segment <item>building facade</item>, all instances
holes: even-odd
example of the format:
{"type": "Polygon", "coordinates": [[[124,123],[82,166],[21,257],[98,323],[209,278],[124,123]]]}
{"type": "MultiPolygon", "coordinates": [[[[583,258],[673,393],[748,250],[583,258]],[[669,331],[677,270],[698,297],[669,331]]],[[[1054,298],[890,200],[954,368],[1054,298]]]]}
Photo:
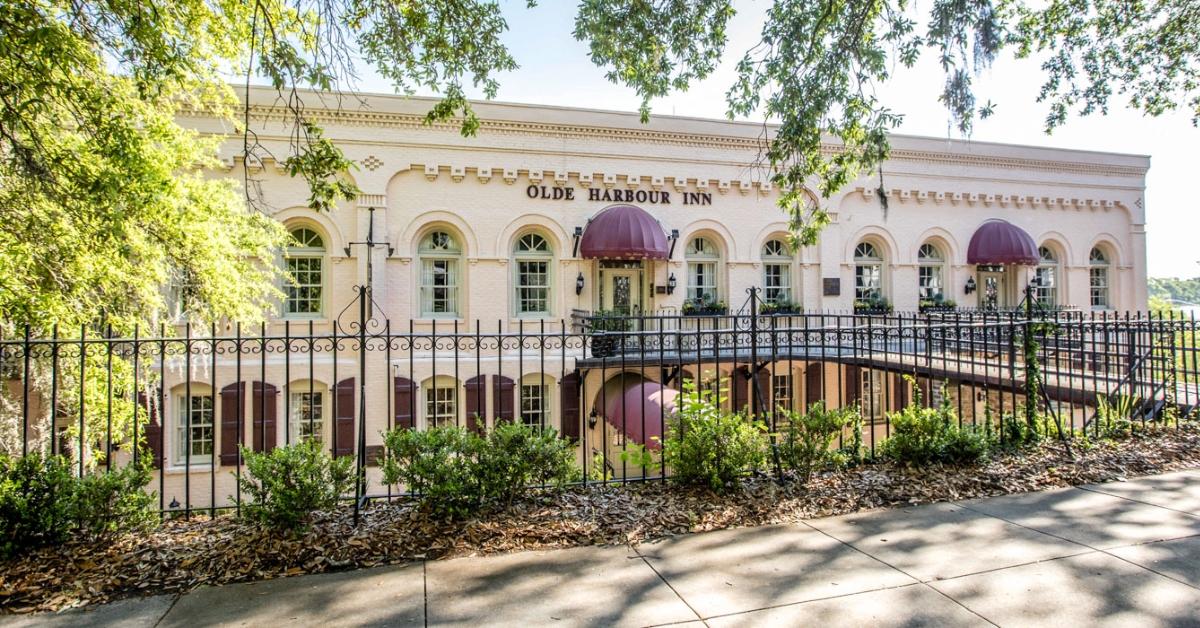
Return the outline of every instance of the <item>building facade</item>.
{"type": "MultiPolygon", "coordinates": [[[[361,359],[354,350],[277,352],[237,365],[224,358],[165,365],[159,426],[165,494],[177,494],[183,476],[237,465],[237,441],[267,447],[308,437],[340,441],[333,450],[349,454],[364,430],[367,448],[377,448],[387,427],[490,423],[507,417],[548,424],[582,441],[581,460],[600,449],[606,455],[633,433],[612,405],[616,399],[627,416],[630,390],[645,417],[647,403],[665,413],[665,390],[686,378],[729,377],[733,407],[746,403],[745,379],[776,401],[827,399],[852,386],[855,400],[893,385],[891,379],[837,371],[839,365],[737,359],[707,364],[676,357],[679,369],[586,362],[595,357],[568,339],[595,313],[622,316],[738,315],[753,307],[774,312],[1015,308],[1030,285],[1041,306],[1087,312],[1145,309],[1147,302],[1144,191],[1148,157],[897,135],[882,174],[860,179],[821,203],[833,218],[814,247],[792,248],[777,194],[759,164],[764,125],[655,115],[647,125],[630,113],[477,102],[481,126],[477,137],[463,138],[454,124],[423,124],[430,99],[367,95],[317,107],[312,93],[309,111],[358,168],[348,175],[363,194],[325,214],[306,208],[307,189],[269,159],[251,168],[252,193],[294,236],[283,263],[292,278],[268,335],[343,334],[359,317],[356,287],[371,282],[370,317],[407,340],[361,359]],[[435,341],[442,334],[478,335],[472,347],[435,341]],[[555,335],[562,343],[531,350],[523,338],[555,335]]],[[[260,143],[278,155],[288,152],[290,120],[270,89],[252,92],[250,121],[260,143]]],[[[227,168],[211,176],[242,178],[241,141],[224,146],[227,168]]],[[[203,133],[229,133],[217,120],[198,115],[182,121],[203,133]]],[[[642,442],[661,431],[642,425],[634,436],[642,442]]]]}

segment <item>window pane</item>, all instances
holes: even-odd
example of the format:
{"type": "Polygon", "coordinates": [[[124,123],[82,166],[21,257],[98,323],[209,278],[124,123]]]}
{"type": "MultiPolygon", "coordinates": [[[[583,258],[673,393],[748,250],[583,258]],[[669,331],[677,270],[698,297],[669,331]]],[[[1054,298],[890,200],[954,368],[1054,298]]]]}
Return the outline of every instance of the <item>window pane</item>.
{"type": "Polygon", "coordinates": [[[292,392],[290,396],[292,432],[297,441],[313,439],[318,441],[322,441],[323,425],[323,392],[292,392]]]}
{"type": "Polygon", "coordinates": [[[516,297],[518,313],[525,314],[533,313],[544,314],[549,314],[549,263],[545,261],[518,261],[517,293],[516,297]]]}
{"type": "Polygon", "coordinates": [[[539,384],[521,385],[520,415],[521,419],[526,425],[534,427],[542,427],[548,422],[547,401],[548,396],[547,386],[539,384]]]}
{"type": "Polygon", "coordinates": [[[193,395],[179,398],[180,415],[176,432],[176,459],[178,463],[193,462],[211,462],[214,442],[213,401],[212,395],[193,395]]]}
{"type": "Polygon", "coordinates": [[[286,261],[286,270],[292,280],[285,288],[286,299],[285,314],[317,315],[321,313],[322,293],[322,257],[289,257],[286,261]]]}

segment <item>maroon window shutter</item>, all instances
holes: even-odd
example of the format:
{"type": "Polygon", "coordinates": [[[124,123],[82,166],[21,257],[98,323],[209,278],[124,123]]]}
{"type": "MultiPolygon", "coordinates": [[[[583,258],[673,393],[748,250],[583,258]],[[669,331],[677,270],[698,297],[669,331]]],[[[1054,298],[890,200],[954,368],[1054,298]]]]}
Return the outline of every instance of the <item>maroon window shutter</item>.
{"type": "Polygon", "coordinates": [[[494,410],[494,416],[496,420],[510,421],[514,420],[516,402],[514,389],[515,387],[514,381],[506,376],[499,375],[493,376],[494,388],[494,398],[493,402],[494,410]]]}
{"type": "Polygon", "coordinates": [[[736,412],[746,407],[749,403],[749,371],[744,367],[738,367],[730,371],[730,389],[731,409],[736,412]]]}
{"type": "Polygon", "coordinates": [[[162,398],[159,388],[154,392],[157,396],[152,405],[147,398],[145,392],[138,392],[138,402],[146,410],[147,422],[144,428],[144,435],[151,456],[153,468],[161,468],[163,461],[163,428],[159,416],[159,403],[162,398]]]}
{"type": "Polygon", "coordinates": [[[482,431],[485,425],[486,410],[485,389],[485,375],[477,375],[465,381],[465,408],[466,424],[469,429],[478,433],[482,431]]]}
{"type": "Polygon", "coordinates": [[[757,398],[758,405],[751,410],[756,413],[761,410],[769,415],[776,410],[777,401],[774,399],[773,382],[772,372],[768,368],[763,368],[758,371],[757,392],[750,395],[747,402],[754,404],[757,398]]]}
{"type": "Polygon", "coordinates": [[[336,383],[336,412],[334,430],[335,438],[332,451],[335,456],[342,456],[354,454],[355,448],[355,378],[348,378],[336,383]]]}
{"type": "Polygon", "coordinates": [[[811,362],[806,366],[805,373],[805,411],[814,403],[822,400],[824,396],[823,383],[823,363],[811,362]]]}
{"type": "Polygon", "coordinates": [[[252,386],[253,393],[251,401],[252,405],[251,415],[253,426],[252,433],[253,437],[252,446],[253,450],[257,452],[270,451],[276,447],[277,439],[276,428],[277,388],[272,384],[255,381],[252,386]]]}
{"type": "Polygon", "coordinates": [[[241,409],[239,405],[239,392],[245,389],[244,384],[239,382],[230,384],[221,389],[220,396],[220,464],[225,465],[239,465],[239,426],[242,417],[245,400],[244,396],[241,397],[241,409]]]}
{"type": "Polygon", "coordinates": [[[857,366],[846,366],[844,383],[845,387],[844,405],[851,405],[857,403],[861,396],[861,368],[857,366]]]}
{"type": "Polygon", "coordinates": [[[415,412],[415,395],[416,387],[413,381],[403,377],[395,376],[394,381],[394,427],[398,428],[409,429],[413,428],[415,424],[414,418],[415,412]]]}
{"type": "Polygon", "coordinates": [[[893,411],[900,411],[908,405],[910,397],[909,383],[903,379],[903,374],[894,374],[893,379],[892,404],[893,411]]]}
{"type": "Polygon", "coordinates": [[[580,392],[581,378],[577,370],[563,377],[560,381],[560,408],[561,436],[566,439],[579,440],[581,432],[580,392]]]}

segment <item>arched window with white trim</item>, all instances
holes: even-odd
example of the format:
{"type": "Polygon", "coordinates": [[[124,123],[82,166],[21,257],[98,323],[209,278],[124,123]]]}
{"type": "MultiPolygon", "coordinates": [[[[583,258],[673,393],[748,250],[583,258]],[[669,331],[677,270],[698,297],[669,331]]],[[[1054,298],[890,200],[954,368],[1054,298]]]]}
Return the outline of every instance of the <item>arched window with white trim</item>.
{"type": "Polygon", "coordinates": [[[783,241],[779,239],[770,239],[765,242],[762,248],[763,287],[762,298],[763,302],[774,305],[792,303],[792,288],[791,269],[793,256],[790,247],[783,241]]]}
{"type": "Polygon", "coordinates": [[[855,276],[855,291],[854,296],[857,301],[877,301],[883,299],[883,270],[884,260],[877,247],[872,242],[865,241],[858,243],[854,254],[855,276]]]}
{"type": "Polygon", "coordinates": [[[330,425],[329,417],[332,402],[326,384],[313,380],[292,381],[288,387],[288,406],[290,442],[301,442],[307,440],[325,441],[325,428],[330,425]]]}
{"type": "Polygon", "coordinates": [[[431,318],[455,318],[460,316],[459,304],[461,259],[462,249],[456,237],[444,230],[433,230],[422,239],[418,251],[420,262],[420,312],[422,317],[431,318]]]}
{"type": "Polygon", "coordinates": [[[720,256],[718,250],[710,238],[700,236],[691,238],[685,251],[685,257],[687,264],[687,290],[686,295],[688,299],[697,303],[715,303],[719,301],[719,292],[717,276],[717,272],[720,256]]]}
{"type": "Polygon", "coordinates": [[[1091,307],[1095,309],[1107,309],[1111,307],[1110,294],[1110,259],[1100,247],[1094,247],[1089,254],[1090,298],[1091,307]]]}
{"type": "Polygon", "coordinates": [[[1047,246],[1042,246],[1038,249],[1039,261],[1036,271],[1035,297],[1038,303],[1045,307],[1054,307],[1058,305],[1058,286],[1060,273],[1059,268],[1059,260],[1053,249],[1047,246]]]}
{"type": "Polygon", "coordinates": [[[284,306],[284,316],[291,318],[320,318],[324,312],[324,277],[326,249],[324,239],[317,231],[309,227],[305,226],[292,229],[289,234],[291,239],[286,249],[285,270],[289,280],[284,287],[286,298],[284,306]]]}
{"type": "Polygon", "coordinates": [[[918,296],[919,300],[940,302],[945,300],[945,271],[946,257],[940,248],[933,243],[928,242],[920,246],[918,253],[918,268],[919,292],[918,296]]]}
{"type": "Polygon", "coordinates": [[[439,375],[435,378],[431,378],[425,381],[423,387],[425,422],[427,428],[459,425],[459,382],[452,377],[439,375]]]}
{"type": "Polygon", "coordinates": [[[515,290],[514,299],[516,314],[521,317],[547,317],[551,315],[551,274],[553,251],[547,239],[539,234],[530,232],[523,235],[518,239],[514,247],[515,290]]]}

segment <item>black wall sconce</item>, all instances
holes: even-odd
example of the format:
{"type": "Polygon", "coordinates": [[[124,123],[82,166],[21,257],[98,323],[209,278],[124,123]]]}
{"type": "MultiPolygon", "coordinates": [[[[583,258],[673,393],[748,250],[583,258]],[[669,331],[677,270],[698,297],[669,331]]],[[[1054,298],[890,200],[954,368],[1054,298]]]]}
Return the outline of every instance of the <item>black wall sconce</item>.
{"type": "Polygon", "coordinates": [[[597,410],[593,407],[591,411],[588,416],[588,422],[589,428],[594,428],[598,421],[598,415],[597,410]]]}
{"type": "Polygon", "coordinates": [[[969,294],[973,293],[976,289],[976,283],[974,277],[969,277],[964,289],[965,294],[969,294]]]}
{"type": "Polygon", "coordinates": [[[575,288],[575,292],[577,296],[581,294],[583,290],[585,282],[584,276],[582,272],[579,272],[576,279],[575,288]]]}
{"type": "Polygon", "coordinates": [[[677,284],[677,281],[674,273],[671,273],[669,276],[666,287],[667,287],[667,295],[673,294],[677,284]]]}

